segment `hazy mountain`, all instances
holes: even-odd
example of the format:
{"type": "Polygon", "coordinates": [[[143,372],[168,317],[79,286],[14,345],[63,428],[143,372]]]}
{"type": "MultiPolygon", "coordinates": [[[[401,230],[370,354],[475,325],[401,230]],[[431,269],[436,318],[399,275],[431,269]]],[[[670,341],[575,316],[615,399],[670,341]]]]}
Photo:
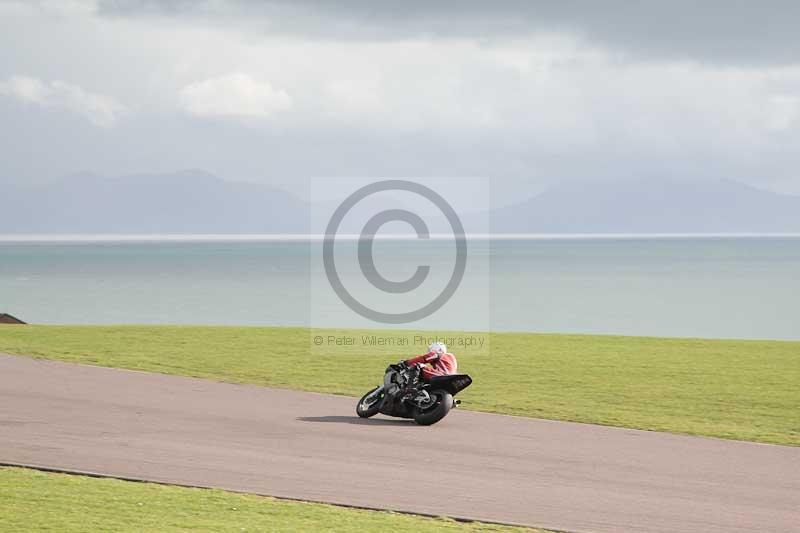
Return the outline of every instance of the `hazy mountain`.
{"type": "Polygon", "coordinates": [[[800,198],[761,190],[733,181],[629,180],[611,182],[576,182],[560,185],[521,203],[493,211],[491,217],[493,233],[691,233],[800,232],[800,198]]]}
{"type": "Polygon", "coordinates": [[[173,174],[132,176],[116,179],[101,178],[90,174],[78,175],[34,188],[5,187],[0,198],[0,233],[306,233],[308,225],[308,206],[285,191],[260,184],[227,182],[205,172],[185,171],[173,174]]]}
{"type": "MultiPolygon", "coordinates": [[[[313,232],[321,232],[334,205],[311,210],[307,203],[282,190],[259,184],[227,182],[205,172],[186,171],[174,174],[130,176],[118,179],[108,179],[88,174],[72,176],[56,182],[29,188],[4,184],[0,190],[0,233],[223,233],[309,233],[309,212],[314,216],[313,232]]],[[[530,199],[491,212],[491,230],[496,233],[685,233],[800,232],[800,198],[760,190],[731,181],[625,180],[612,182],[575,182],[558,186],[530,199]]],[[[347,233],[360,232],[360,221],[372,215],[358,206],[352,219],[340,229],[347,233]]],[[[440,231],[435,218],[429,221],[432,232],[440,231]]],[[[464,215],[465,225],[470,232],[470,215],[464,215]]],[[[409,232],[403,224],[395,224],[394,229],[409,232]]],[[[392,207],[384,201],[380,209],[392,207]]]]}

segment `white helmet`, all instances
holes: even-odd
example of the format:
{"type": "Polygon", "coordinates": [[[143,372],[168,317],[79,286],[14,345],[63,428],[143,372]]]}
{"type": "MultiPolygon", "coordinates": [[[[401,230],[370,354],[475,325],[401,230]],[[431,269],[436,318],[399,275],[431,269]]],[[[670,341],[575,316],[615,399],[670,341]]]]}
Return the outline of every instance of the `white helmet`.
{"type": "Polygon", "coordinates": [[[436,353],[437,355],[441,355],[447,352],[447,346],[444,344],[439,342],[435,342],[430,344],[428,348],[429,353],[436,353]]]}

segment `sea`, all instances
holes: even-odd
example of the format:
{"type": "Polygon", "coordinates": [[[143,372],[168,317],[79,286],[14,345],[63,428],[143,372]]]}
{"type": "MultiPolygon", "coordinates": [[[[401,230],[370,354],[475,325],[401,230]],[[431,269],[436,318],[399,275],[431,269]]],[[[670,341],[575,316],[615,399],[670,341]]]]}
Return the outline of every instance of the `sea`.
{"type": "MultiPolygon", "coordinates": [[[[333,289],[322,258],[322,239],[314,236],[83,236],[0,236],[0,311],[34,324],[154,324],[402,328],[716,338],[800,340],[800,236],[758,235],[578,235],[476,236],[467,238],[465,270],[450,297],[430,314],[416,314],[413,322],[377,320],[353,309],[333,289]]],[[[410,278],[422,265],[428,274],[421,284],[398,294],[378,288],[368,280],[358,254],[365,251],[356,239],[336,239],[335,272],[349,295],[364,307],[394,316],[423,308],[443,293],[455,270],[456,245],[444,239],[399,238],[378,239],[367,248],[379,277],[396,282],[410,278]]]]}

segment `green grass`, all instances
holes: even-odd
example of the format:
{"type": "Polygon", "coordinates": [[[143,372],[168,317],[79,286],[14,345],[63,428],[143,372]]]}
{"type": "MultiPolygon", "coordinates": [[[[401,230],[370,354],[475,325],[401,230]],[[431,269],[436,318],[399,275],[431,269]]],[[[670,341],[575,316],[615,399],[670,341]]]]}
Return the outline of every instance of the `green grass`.
{"type": "Polygon", "coordinates": [[[199,489],[43,472],[19,468],[0,468],[0,532],[51,531],[61,533],[96,531],[162,532],[207,531],[254,532],[259,531],[282,532],[315,531],[364,532],[441,532],[506,531],[531,532],[540,530],[499,526],[480,523],[466,523],[387,512],[360,510],[321,504],[289,501],[212,489],[199,489]]]}
{"type": "MultiPolygon", "coordinates": [[[[782,444],[800,445],[800,342],[670,339],[608,336],[523,334],[491,334],[489,354],[471,348],[456,352],[461,370],[472,375],[476,382],[460,396],[466,409],[782,444]]],[[[310,330],[297,328],[126,326],[110,327],[0,326],[0,351],[93,364],[357,396],[380,381],[386,363],[421,351],[418,346],[405,348],[356,346],[313,348],[310,330]]]]}

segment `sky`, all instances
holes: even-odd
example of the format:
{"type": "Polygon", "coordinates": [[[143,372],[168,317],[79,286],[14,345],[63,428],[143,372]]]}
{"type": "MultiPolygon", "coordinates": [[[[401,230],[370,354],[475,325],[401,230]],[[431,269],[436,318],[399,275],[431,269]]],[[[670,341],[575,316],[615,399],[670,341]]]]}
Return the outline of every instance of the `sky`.
{"type": "Polygon", "coordinates": [[[423,177],[491,179],[493,200],[501,205],[568,181],[635,179],[734,180],[777,192],[800,194],[800,3],[727,0],[648,2],[603,1],[391,2],[120,0],[0,1],[0,182],[39,183],[84,171],[110,176],[202,169],[229,180],[265,182],[303,194],[308,178],[423,177]]]}

